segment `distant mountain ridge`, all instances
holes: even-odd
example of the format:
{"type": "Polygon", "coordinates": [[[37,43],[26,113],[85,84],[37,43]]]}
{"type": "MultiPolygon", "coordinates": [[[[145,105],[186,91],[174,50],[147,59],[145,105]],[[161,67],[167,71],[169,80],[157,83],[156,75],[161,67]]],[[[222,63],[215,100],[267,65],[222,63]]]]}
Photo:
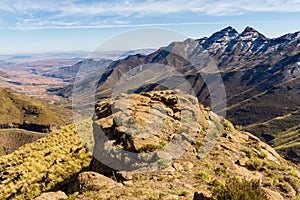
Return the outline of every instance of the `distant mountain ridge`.
{"type": "Polygon", "coordinates": [[[69,66],[63,66],[58,68],[54,70],[51,70],[51,69],[47,72],[41,73],[42,76],[48,76],[58,78],[64,81],[65,82],[74,82],[76,78],[76,75],[81,75],[83,74],[78,74],[81,67],[87,67],[90,73],[94,73],[97,69],[105,67],[109,65],[112,61],[107,59],[102,59],[98,61],[94,61],[93,59],[85,59],[81,61],[80,61],[73,65],[69,66]]]}
{"type": "Polygon", "coordinates": [[[242,33],[238,33],[236,30],[231,27],[227,27],[227,28],[215,33],[209,38],[203,38],[198,40],[200,44],[202,44],[204,48],[209,50],[212,54],[221,51],[228,53],[232,53],[236,51],[238,46],[240,51],[244,56],[253,53],[257,55],[264,53],[269,53],[275,50],[282,50],[286,44],[290,44],[300,39],[300,32],[296,32],[291,34],[287,34],[282,36],[278,38],[271,39],[266,37],[255,29],[250,27],[246,27],[242,33]]]}

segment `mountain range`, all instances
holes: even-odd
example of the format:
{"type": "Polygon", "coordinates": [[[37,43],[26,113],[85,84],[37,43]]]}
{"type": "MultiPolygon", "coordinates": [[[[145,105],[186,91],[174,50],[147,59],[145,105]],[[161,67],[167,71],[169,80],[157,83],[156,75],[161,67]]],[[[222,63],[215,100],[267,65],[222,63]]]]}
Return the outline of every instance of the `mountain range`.
{"type": "MultiPolygon", "coordinates": [[[[230,26],[207,37],[196,39],[188,39],[182,42],[174,42],[149,54],[144,54],[143,51],[135,54],[131,52],[127,57],[113,61],[105,59],[94,60],[90,58],[72,65],[59,67],[54,69],[37,70],[38,74],[43,77],[55,78],[69,84],[47,88],[48,93],[67,99],[71,102],[74,81],[76,76],[80,81],[76,83],[76,92],[81,94],[83,108],[88,102],[84,100],[91,90],[96,89],[98,100],[111,97],[116,84],[125,77],[136,69],[144,65],[143,73],[136,77],[142,76],[143,87],[131,88],[130,92],[138,92],[159,89],[169,89],[162,85],[172,85],[170,89],[175,89],[182,84],[181,80],[175,84],[174,80],[181,79],[187,80],[198,100],[206,106],[211,106],[211,91],[207,87],[207,80],[202,79],[204,74],[213,76],[218,73],[221,77],[226,96],[226,105],[214,111],[225,113],[227,118],[235,124],[243,127],[277,149],[283,156],[296,162],[300,162],[299,135],[299,122],[300,90],[299,86],[300,64],[300,32],[290,33],[277,38],[268,38],[253,28],[247,27],[240,33],[230,26]],[[210,65],[214,65],[215,72],[205,73],[198,69],[205,68],[203,59],[209,59],[210,65]],[[177,71],[177,75],[167,73],[161,78],[161,71],[166,69],[162,65],[177,71]],[[274,126],[274,120],[280,124],[280,128],[274,126]],[[158,77],[157,83],[150,83],[158,77]],[[77,74],[80,67],[82,74],[77,74]],[[161,64],[159,68],[156,64],[161,64]]],[[[138,71],[133,74],[138,75],[138,71]]],[[[211,78],[212,83],[215,78],[211,78]]]]}
{"type": "MultiPolygon", "coordinates": [[[[227,106],[226,109],[226,117],[235,124],[243,126],[247,130],[258,136],[263,140],[276,147],[278,143],[274,142],[286,138],[290,139],[288,146],[280,146],[280,151],[285,157],[293,160],[299,162],[300,155],[298,141],[300,139],[297,131],[299,126],[299,116],[292,113],[298,113],[300,102],[300,44],[300,32],[290,33],[277,38],[271,39],[266,37],[254,29],[249,27],[245,28],[244,32],[238,33],[233,27],[228,27],[208,37],[197,39],[188,39],[182,42],[174,42],[166,47],[163,47],[152,53],[147,55],[142,54],[132,55],[126,58],[112,62],[103,73],[99,80],[97,87],[97,96],[98,100],[112,96],[115,85],[127,74],[131,72],[138,66],[148,66],[149,71],[144,72],[149,74],[154,73],[154,68],[154,64],[161,64],[172,67],[176,70],[189,82],[200,102],[207,106],[211,106],[210,92],[208,90],[206,81],[203,78],[203,72],[197,71],[191,60],[195,63],[199,60],[203,59],[203,54],[208,55],[210,61],[217,67],[222,78],[226,93],[227,106]],[[280,131],[275,133],[268,131],[272,130],[272,126],[266,125],[268,121],[277,118],[281,119],[292,114],[295,119],[288,124],[282,121],[282,126],[280,131]],[[288,129],[295,130],[293,134],[289,134],[288,129]]],[[[161,79],[158,83],[150,84],[155,75],[143,75],[143,83],[149,83],[138,88],[131,88],[131,92],[137,92],[161,89],[170,82],[175,75],[161,79]]],[[[179,87],[180,83],[172,83],[173,88],[179,87]]],[[[210,74],[214,75],[217,72],[206,72],[207,77],[210,74]]],[[[138,71],[133,75],[141,76],[138,71]]]]}

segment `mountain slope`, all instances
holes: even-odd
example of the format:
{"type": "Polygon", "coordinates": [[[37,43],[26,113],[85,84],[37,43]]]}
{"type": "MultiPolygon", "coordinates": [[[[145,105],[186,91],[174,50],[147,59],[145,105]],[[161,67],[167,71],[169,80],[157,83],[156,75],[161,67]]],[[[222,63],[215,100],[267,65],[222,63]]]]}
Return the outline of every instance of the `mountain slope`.
{"type": "Polygon", "coordinates": [[[49,104],[42,101],[31,98],[15,92],[9,89],[0,88],[0,149],[0,155],[10,153],[25,144],[36,140],[46,135],[45,133],[47,133],[54,129],[58,129],[62,126],[72,123],[72,112],[65,108],[49,104]]]}
{"type": "Polygon", "coordinates": [[[8,129],[0,129],[0,156],[6,155],[13,152],[14,151],[20,147],[26,144],[30,143],[39,139],[45,136],[45,134],[31,131],[27,131],[22,129],[12,128],[8,129]]]}
{"type": "Polygon", "coordinates": [[[30,144],[27,144],[9,155],[0,157],[0,195],[1,199],[32,199],[37,196],[42,192],[46,190],[52,190],[66,180],[66,182],[82,170],[83,168],[88,166],[91,156],[85,151],[73,125],[64,127],[60,130],[52,132],[45,137],[38,140],[30,144]]]}
{"type": "Polygon", "coordinates": [[[269,140],[272,146],[275,146],[276,151],[277,151],[286,158],[291,160],[299,164],[300,146],[299,130],[300,126],[300,109],[289,114],[272,119],[265,122],[254,124],[247,127],[249,131],[261,134],[260,136],[269,140]]]}
{"type": "Polygon", "coordinates": [[[88,104],[84,99],[85,97],[90,95],[90,93],[94,88],[97,80],[104,70],[112,61],[105,59],[96,60],[92,59],[86,59],[71,66],[61,67],[54,71],[49,72],[51,73],[43,74],[43,76],[52,76],[57,77],[69,83],[65,86],[46,89],[49,93],[62,97],[66,100],[68,100],[68,104],[65,106],[71,108],[75,104],[71,105],[72,101],[72,97],[73,93],[80,93],[80,99],[82,99],[80,106],[84,106],[88,104]]]}
{"type": "Polygon", "coordinates": [[[56,68],[52,69],[54,70],[48,69],[48,71],[40,72],[42,76],[48,76],[58,78],[66,82],[74,82],[77,75],[80,76],[87,75],[85,74],[78,74],[79,72],[83,72],[83,69],[80,68],[87,68],[85,72],[86,73],[87,71],[91,73],[93,73],[100,69],[105,68],[113,61],[105,59],[98,60],[100,61],[95,61],[92,59],[85,59],[82,61],[78,62],[73,65],[69,66],[64,66],[56,68]]]}
{"type": "Polygon", "coordinates": [[[26,130],[30,130],[40,132],[46,132],[53,128],[58,128],[63,125],[70,124],[71,122],[71,111],[54,105],[48,104],[42,101],[38,100],[16,93],[12,90],[0,88],[0,96],[1,100],[0,109],[0,128],[21,128],[26,130]]]}
{"type": "MultiPolygon", "coordinates": [[[[267,38],[253,28],[247,27],[241,34],[231,27],[227,27],[208,38],[203,38],[196,40],[191,39],[181,42],[173,42],[169,46],[161,48],[152,54],[146,55],[135,55],[113,62],[106,70],[103,74],[98,83],[98,100],[112,96],[113,89],[118,82],[130,71],[134,71],[137,66],[148,66],[156,64],[161,64],[175,69],[187,79],[201,103],[207,106],[211,105],[210,93],[208,90],[202,75],[196,67],[205,68],[205,64],[200,63],[206,53],[219,69],[222,77],[226,92],[227,99],[227,109],[226,107],[227,118],[236,124],[245,126],[247,130],[254,131],[246,127],[248,126],[270,120],[277,117],[287,115],[299,109],[300,107],[300,63],[300,32],[292,33],[273,39],[267,38]],[[193,66],[196,62],[200,66],[193,66]]],[[[169,78],[166,78],[155,84],[151,84],[151,81],[155,75],[148,76],[144,76],[143,83],[150,83],[138,88],[131,88],[130,92],[135,91],[146,91],[164,88],[163,85],[170,85],[170,81],[178,79],[173,73],[169,78]]],[[[272,144],[272,138],[265,137],[257,132],[252,132],[271,144],[272,144]]],[[[182,83],[172,83],[173,88],[177,87],[182,83]]],[[[215,72],[208,72],[205,76],[214,75],[215,72]]],[[[150,66],[148,74],[153,73],[150,66]]],[[[157,77],[161,76],[161,72],[157,72],[157,77]]],[[[135,76],[139,76],[137,71],[135,76]]]]}
{"type": "Polygon", "coordinates": [[[199,39],[196,45],[194,40],[190,39],[183,42],[175,42],[147,56],[140,55],[130,56],[126,58],[112,63],[107,69],[99,81],[99,93],[105,91],[115,85],[121,75],[139,65],[150,63],[159,63],[175,67],[180,72],[192,83],[200,100],[206,104],[209,104],[209,100],[203,98],[207,97],[207,91],[195,88],[195,80],[199,85],[203,84],[199,74],[193,75],[190,73],[191,64],[186,60],[175,53],[187,54],[187,57],[193,56],[197,58],[197,53],[200,59],[203,48],[207,51],[218,67],[222,75],[226,90],[229,109],[227,109],[229,118],[241,125],[246,125],[261,121],[262,119],[266,120],[281,115],[286,114],[297,109],[299,102],[298,88],[297,87],[299,80],[299,63],[300,50],[299,45],[300,33],[288,34],[276,39],[268,39],[253,29],[248,27],[240,35],[233,28],[229,27],[207,38],[199,39]],[[259,107],[259,99],[262,98],[262,102],[266,102],[265,98],[276,96],[278,92],[292,93],[289,98],[279,97],[273,101],[276,103],[286,99],[286,106],[292,106],[294,107],[283,108],[277,105],[273,107],[279,112],[266,114],[263,110],[261,113],[254,113],[246,119],[237,120],[241,116],[234,118],[233,115],[238,111],[244,113],[238,103],[245,102],[244,107],[249,107],[254,104],[251,98],[258,97],[254,100],[259,107]],[[188,50],[188,47],[193,48],[188,50]]]}

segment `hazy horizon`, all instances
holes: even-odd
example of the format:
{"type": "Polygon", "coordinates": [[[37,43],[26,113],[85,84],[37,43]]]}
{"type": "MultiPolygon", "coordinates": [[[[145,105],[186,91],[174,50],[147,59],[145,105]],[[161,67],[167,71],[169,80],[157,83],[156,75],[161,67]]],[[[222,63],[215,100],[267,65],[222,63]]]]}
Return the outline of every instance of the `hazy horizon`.
{"type": "MultiPolygon", "coordinates": [[[[26,54],[50,52],[64,52],[81,51],[90,52],[100,44],[118,34],[136,29],[145,28],[158,28],[178,32],[191,38],[201,38],[212,34],[228,26],[231,26],[240,32],[247,26],[253,27],[267,37],[272,38],[278,37],[287,33],[295,32],[300,30],[299,24],[297,20],[300,18],[300,0],[288,0],[277,1],[269,0],[265,1],[261,0],[231,1],[227,0],[219,1],[209,1],[205,0],[201,1],[194,0],[186,1],[172,0],[158,1],[151,0],[143,1],[134,0],[122,1],[95,1],[89,0],[77,1],[73,0],[61,1],[48,1],[44,0],[38,1],[30,0],[18,1],[0,1],[0,32],[1,36],[0,43],[2,47],[0,51],[0,55],[15,54],[26,54]]],[[[175,38],[170,38],[160,43],[154,43],[150,46],[143,46],[140,48],[157,48],[171,42],[175,38]]]]}

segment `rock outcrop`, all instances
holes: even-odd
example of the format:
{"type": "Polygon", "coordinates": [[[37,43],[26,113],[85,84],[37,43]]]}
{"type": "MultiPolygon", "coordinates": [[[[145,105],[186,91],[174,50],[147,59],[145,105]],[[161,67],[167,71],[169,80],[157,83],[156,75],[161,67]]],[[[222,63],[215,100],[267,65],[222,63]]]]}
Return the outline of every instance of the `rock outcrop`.
{"type": "MultiPolygon", "coordinates": [[[[158,91],[128,95],[124,94],[118,97],[116,100],[108,99],[101,102],[96,105],[96,113],[94,117],[94,127],[95,143],[94,156],[103,161],[103,165],[113,164],[115,169],[129,170],[140,169],[149,170],[149,167],[160,167],[151,165],[161,159],[170,162],[175,158],[179,157],[182,153],[188,150],[190,143],[202,127],[199,123],[199,116],[205,116],[204,110],[200,110],[199,105],[196,98],[191,96],[169,90],[164,91],[158,91]],[[105,151],[106,157],[102,156],[105,151]]],[[[93,169],[104,174],[107,170],[103,171],[100,166],[93,169]]]]}
{"type": "Polygon", "coordinates": [[[77,180],[77,190],[80,194],[81,193],[88,191],[95,190],[97,191],[105,189],[109,189],[117,185],[117,183],[113,180],[100,174],[93,172],[84,172],[80,174],[79,173],[77,180]]]}
{"type": "MultiPolygon", "coordinates": [[[[192,96],[173,91],[163,91],[143,92],[139,94],[123,94],[114,99],[107,99],[97,104],[93,123],[95,140],[94,159],[92,163],[93,170],[103,174],[110,175],[123,184],[111,188],[112,193],[109,198],[134,199],[148,198],[161,199],[198,199],[210,199],[213,188],[225,183],[228,178],[233,176],[253,180],[259,179],[263,187],[271,199],[289,199],[298,197],[300,184],[299,180],[300,174],[299,168],[285,160],[271,147],[250,133],[238,130],[228,121],[219,117],[197,102],[192,96]],[[287,174],[287,170],[294,172],[287,174]]],[[[106,189],[92,192],[99,198],[108,198],[106,189]]],[[[77,199],[83,198],[90,193],[83,192],[77,199]]]]}

